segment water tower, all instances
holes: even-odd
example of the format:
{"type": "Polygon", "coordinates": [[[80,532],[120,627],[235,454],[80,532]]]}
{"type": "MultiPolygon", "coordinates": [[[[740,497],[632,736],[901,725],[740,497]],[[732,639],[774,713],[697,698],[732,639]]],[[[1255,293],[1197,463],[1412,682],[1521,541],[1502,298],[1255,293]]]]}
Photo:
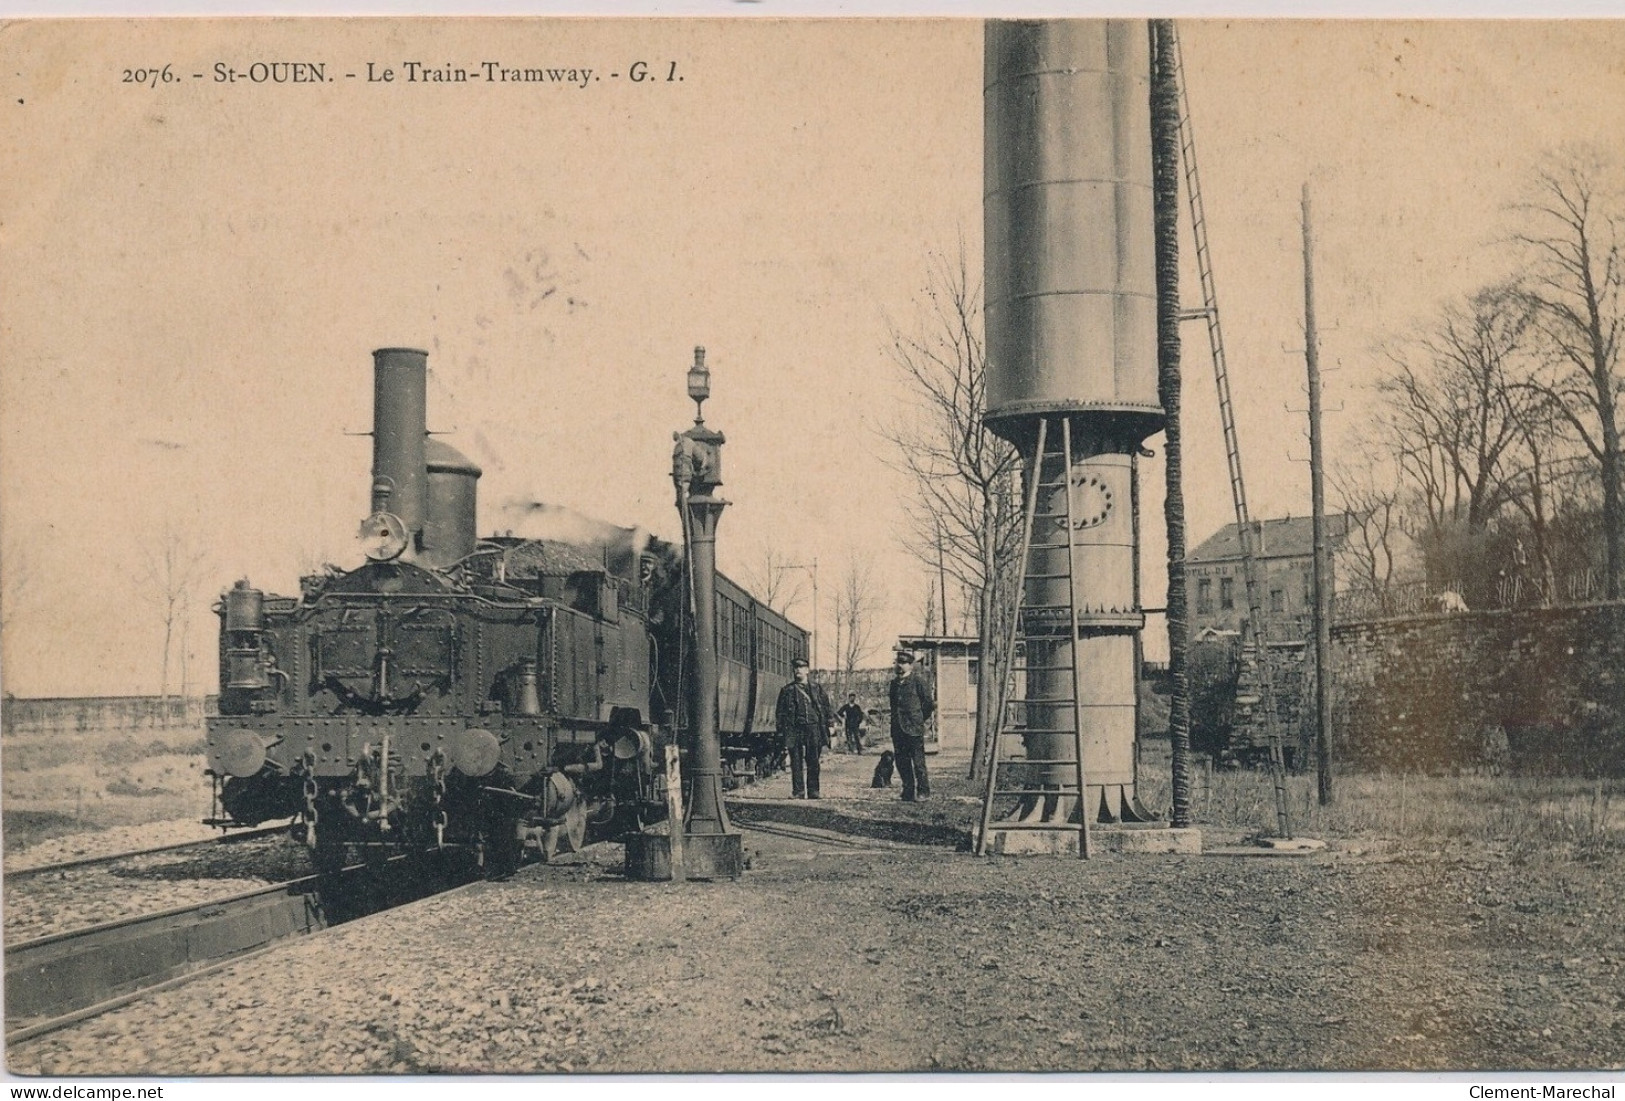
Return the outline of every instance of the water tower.
{"type": "Polygon", "coordinates": [[[1028,525],[1017,629],[1025,648],[1025,688],[1015,714],[1023,751],[992,770],[1001,801],[989,800],[982,844],[1007,850],[1053,844],[1023,845],[1018,831],[1080,832],[1085,823],[1145,820],[1135,789],[1136,637],[1144,624],[1135,577],[1137,532],[1131,505],[1134,455],[1165,420],[1158,393],[1148,24],[1145,20],[988,22],[985,45],[985,314],[988,367],[984,422],[1023,453],[1028,525]]]}

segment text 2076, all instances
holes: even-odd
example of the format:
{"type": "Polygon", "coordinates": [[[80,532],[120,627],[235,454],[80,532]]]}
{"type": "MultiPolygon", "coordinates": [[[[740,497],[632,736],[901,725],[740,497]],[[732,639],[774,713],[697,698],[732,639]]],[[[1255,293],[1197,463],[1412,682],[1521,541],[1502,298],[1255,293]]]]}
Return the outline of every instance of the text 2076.
{"type": "Polygon", "coordinates": [[[122,83],[140,84],[150,87],[176,82],[180,79],[175,76],[170,65],[158,67],[126,68],[122,70],[122,83]]]}

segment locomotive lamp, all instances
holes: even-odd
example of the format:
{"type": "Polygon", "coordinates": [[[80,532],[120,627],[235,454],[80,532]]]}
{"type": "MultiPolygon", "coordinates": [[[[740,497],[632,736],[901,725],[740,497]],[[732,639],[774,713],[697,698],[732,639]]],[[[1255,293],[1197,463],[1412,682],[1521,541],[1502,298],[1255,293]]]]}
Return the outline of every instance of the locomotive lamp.
{"type": "MultiPolygon", "coordinates": [[[[692,779],[685,823],[669,823],[672,830],[682,828],[682,870],[691,878],[739,878],[743,869],[742,837],[730,824],[723,799],[721,745],[717,714],[718,660],[716,644],[716,532],[722,511],[729,503],[715,494],[721,483],[720,463],[723,435],[703,425],[703,403],[709,396],[709,376],[702,347],[697,347],[687,378],[687,394],[696,404],[695,426],[674,435],[673,472],[677,506],[683,522],[685,550],[693,593],[694,667],[690,713],[691,750],[688,765],[692,779]]],[[[635,834],[627,842],[627,873],[642,879],[671,878],[671,836],[635,834]]]]}

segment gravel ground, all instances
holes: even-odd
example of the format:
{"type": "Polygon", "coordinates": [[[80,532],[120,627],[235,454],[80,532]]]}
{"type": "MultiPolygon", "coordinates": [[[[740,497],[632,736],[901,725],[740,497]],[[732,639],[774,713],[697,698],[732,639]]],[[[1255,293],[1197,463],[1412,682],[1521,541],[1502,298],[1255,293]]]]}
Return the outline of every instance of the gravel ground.
{"type": "MultiPolygon", "coordinates": [[[[1522,862],[1473,846],[1400,856],[1336,852],[1305,858],[1221,857],[977,858],[945,846],[854,850],[747,832],[751,869],[739,883],[671,885],[624,882],[619,845],[596,845],[567,864],[528,867],[505,883],[483,883],[325,933],[8,1051],[13,1073],[96,1074],[760,1071],[1379,1069],[1619,1069],[1625,1045],[1624,936],[1614,916],[1625,891],[1625,860],[1522,862]]],[[[880,811],[849,791],[832,809],[880,811]]],[[[873,757],[845,762],[847,772],[872,767],[873,757]]]]}
{"type": "Polygon", "coordinates": [[[141,848],[208,840],[222,835],[218,829],[203,825],[194,818],[119,827],[49,839],[23,850],[5,855],[4,868],[8,872],[77,859],[100,857],[141,848]]]}
{"type": "Polygon", "coordinates": [[[112,864],[64,869],[6,883],[3,932],[9,944],[107,922],[226,897],[313,873],[307,848],[283,835],[216,846],[135,857],[112,864]]]}

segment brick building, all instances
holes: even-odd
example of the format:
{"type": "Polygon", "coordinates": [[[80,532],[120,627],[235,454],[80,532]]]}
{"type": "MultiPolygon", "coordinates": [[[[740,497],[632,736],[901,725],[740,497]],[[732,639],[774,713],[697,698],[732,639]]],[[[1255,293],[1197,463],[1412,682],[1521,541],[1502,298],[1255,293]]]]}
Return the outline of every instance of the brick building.
{"type": "MultiPolygon", "coordinates": [[[[1238,525],[1229,523],[1200,545],[1186,559],[1190,634],[1196,644],[1190,653],[1192,740],[1202,751],[1248,759],[1268,748],[1267,730],[1258,711],[1259,688],[1254,647],[1240,637],[1248,612],[1243,558],[1238,525]]],[[[1260,567],[1261,599],[1279,732],[1289,765],[1308,762],[1314,737],[1312,646],[1314,599],[1313,519],[1308,516],[1253,521],[1255,549],[1260,567]]],[[[1328,543],[1335,592],[1337,554],[1347,535],[1347,517],[1341,514],[1327,517],[1328,543]]]]}
{"type": "MultiPolygon", "coordinates": [[[[1261,571],[1261,598],[1267,633],[1271,640],[1307,639],[1311,635],[1314,604],[1313,523],[1310,516],[1254,521],[1255,545],[1261,571]]],[[[1196,638],[1241,631],[1248,611],[1239,525],[1232,523],[1219,530],[1186,556],[1190,633],[1196,638]]],[[[1328,553],[1333,563],[1333,590],[1336,590],[1335,564],[1337,552],[1347,533],[1347,517],[1340,514],[1327,517],[1328,553]]]]}

